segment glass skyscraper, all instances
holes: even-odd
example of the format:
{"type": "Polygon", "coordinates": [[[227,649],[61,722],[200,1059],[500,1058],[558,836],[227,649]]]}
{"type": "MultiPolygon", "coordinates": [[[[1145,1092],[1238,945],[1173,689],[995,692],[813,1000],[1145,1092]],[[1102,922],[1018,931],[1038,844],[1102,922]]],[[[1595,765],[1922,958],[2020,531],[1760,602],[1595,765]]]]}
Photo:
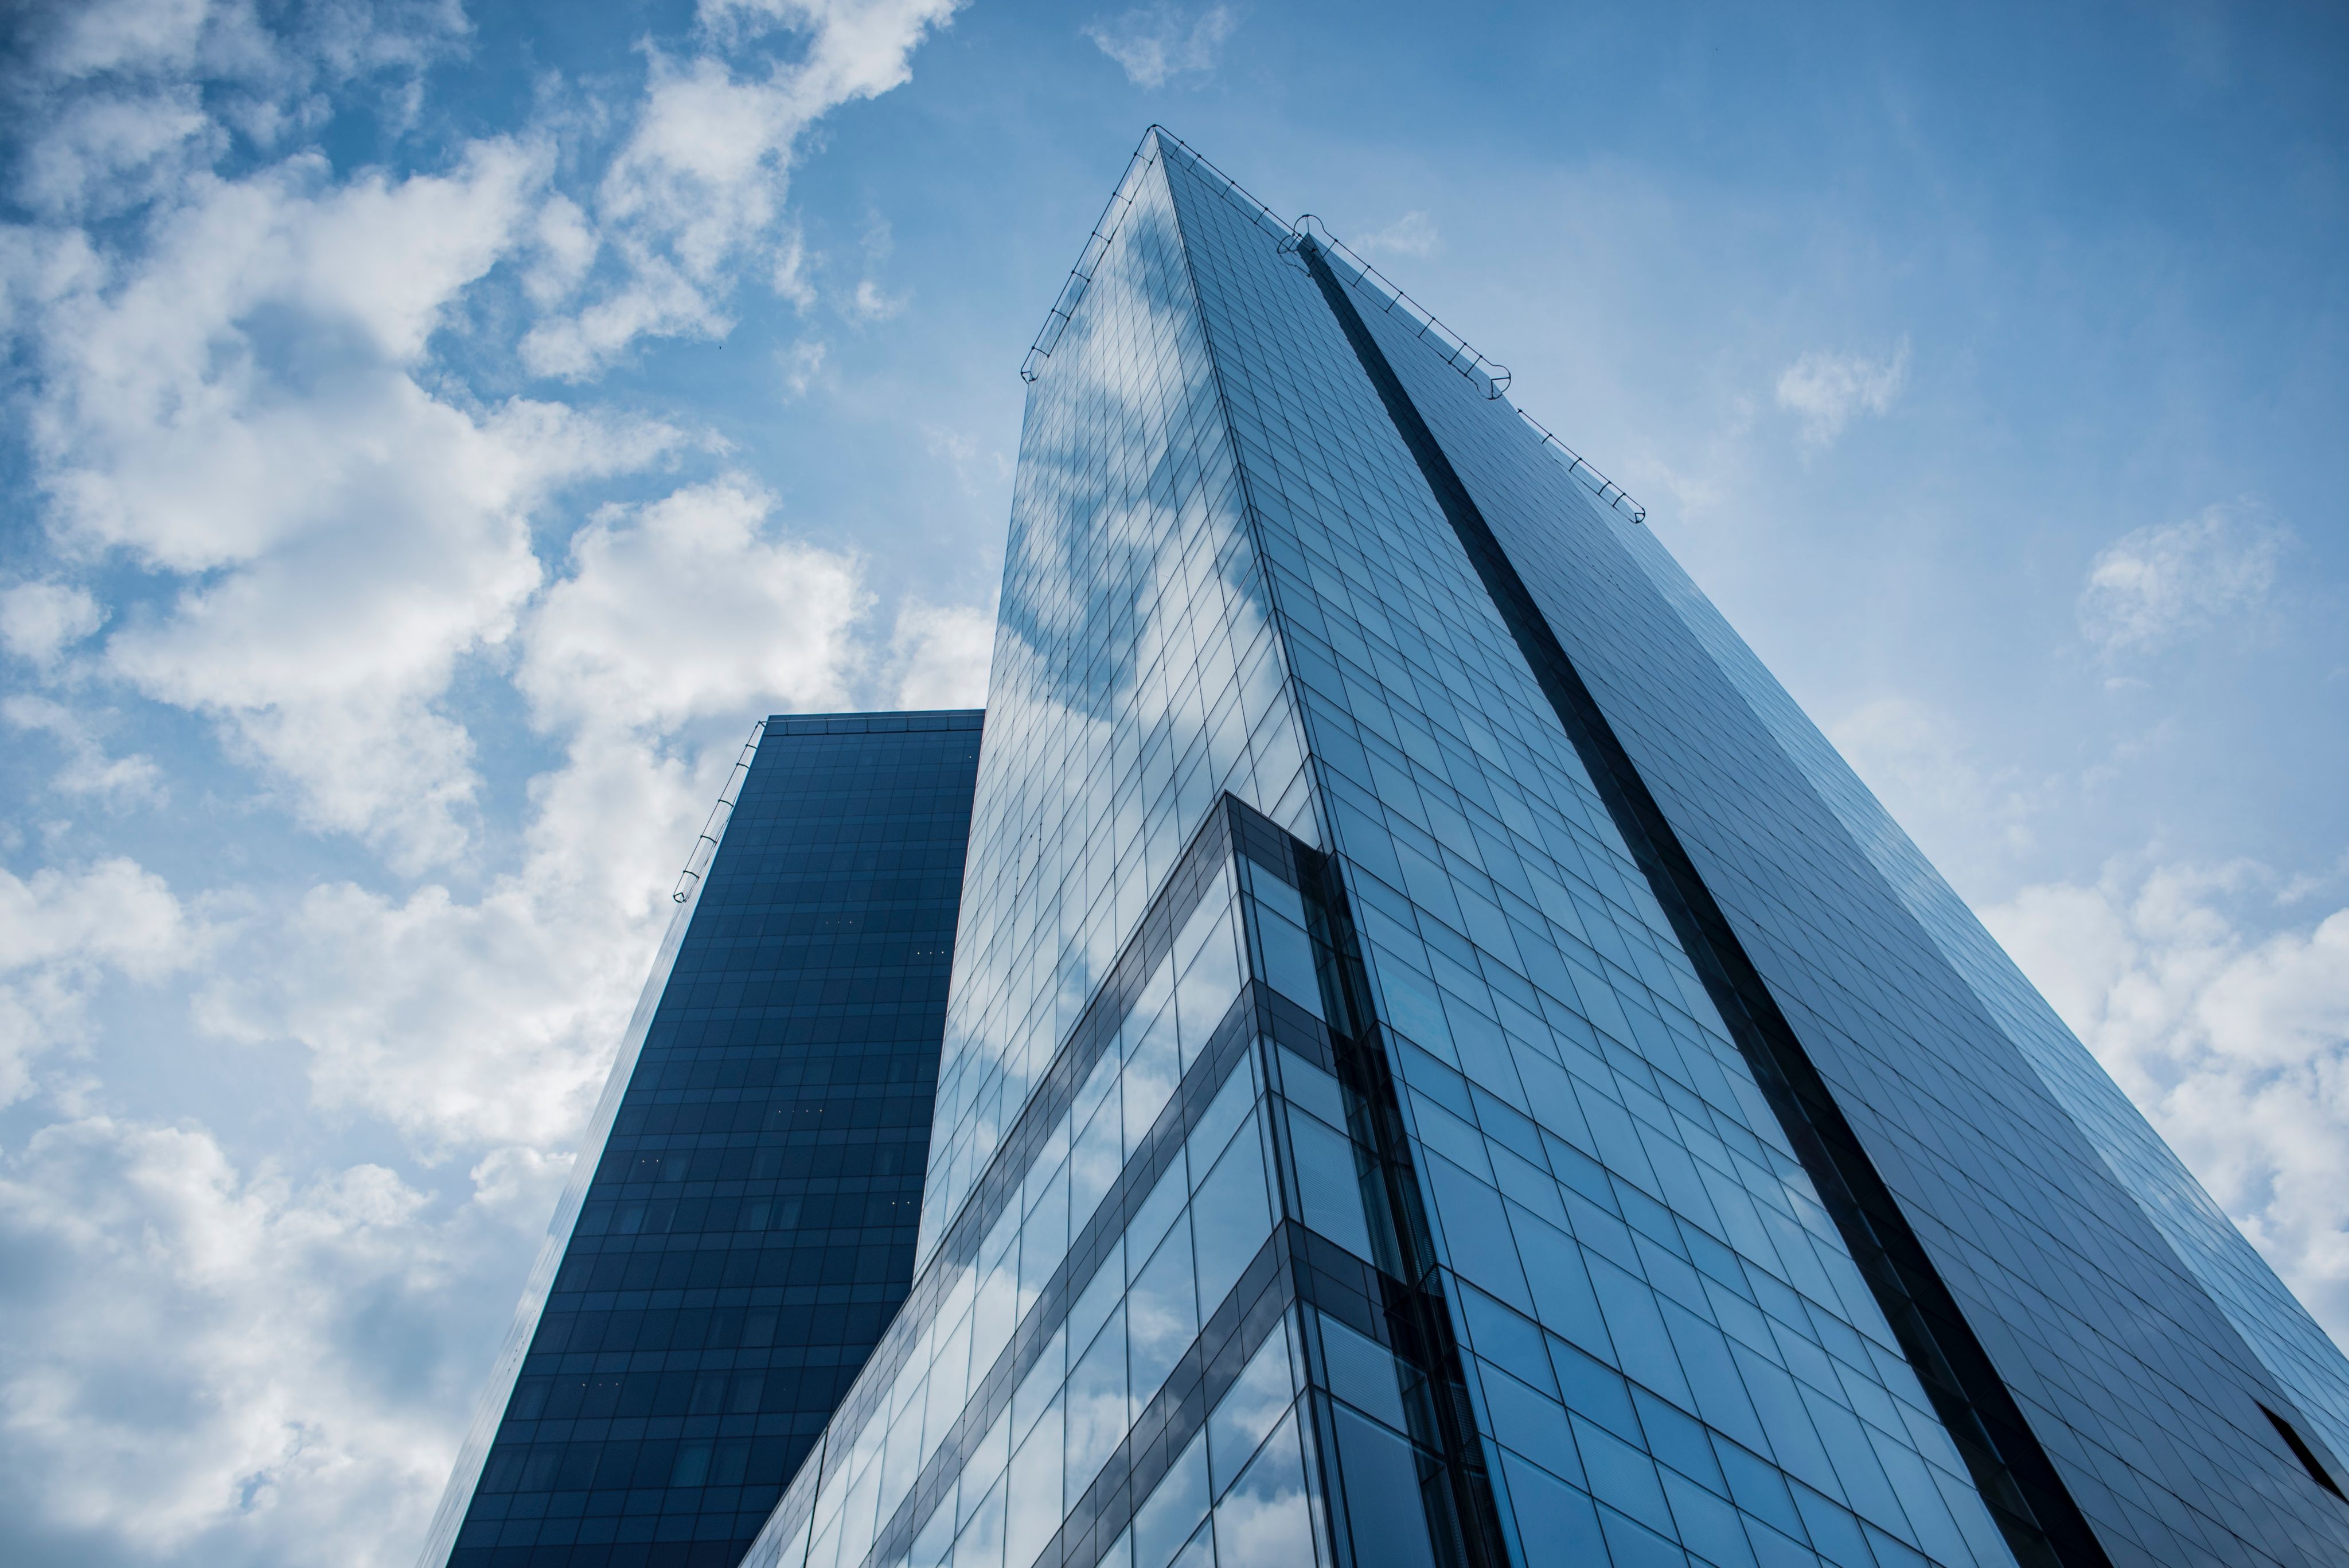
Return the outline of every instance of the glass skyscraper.
{"type": "MultiPolygon", "coordinates": [[[[1278,220],[1170,135],[1148,133],[1029,358],[1027,410],[908,1292],[743,1557],[754,1568],[1496,1568],[1505,1563],[1743,1568],[2349,1563],[2349,1366],[1605,480],[1509,406],[1503,376],[1310,223],[1278,220]]],[[[478,1568],[581,1561],[499,1532],[478,1568]]],[[[564,1479],[495,1496],[596,1499],[564,1479]]]]}
{"type": "Polygon", "coordinates": [[[977,711],[777,716],[762,724],[711,856],[681,878],[679,909],[657,960],[425,1554],[453,1568],[733,1568],[907,1293],[980,737],[977,711]]]}

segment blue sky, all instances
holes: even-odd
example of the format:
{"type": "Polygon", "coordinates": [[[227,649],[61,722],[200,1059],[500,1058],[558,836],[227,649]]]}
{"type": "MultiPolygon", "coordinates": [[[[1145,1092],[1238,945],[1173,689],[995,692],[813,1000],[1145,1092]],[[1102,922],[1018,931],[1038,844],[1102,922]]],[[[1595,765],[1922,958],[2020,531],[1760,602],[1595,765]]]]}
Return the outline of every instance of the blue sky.
{"type": "Polygon", "coordinates": [[[1634,493],[1656,528],[2335,1334],[2349,1337],[2349,534],[2347,26],[2320,6],[1697,7],[1114,6],[790,0],[482,7],[103,0],[7,22],[0,177],[0,1555],[16,1563],[405,1563],[412,1554],[661,925],[675,872],[750,722],[768,710],[978,701],[1021,403],[1015,367],[1145,124],[1162,120],[1281,213],[1313,212],[1516,377],[1512,395],[1634,493]]]}

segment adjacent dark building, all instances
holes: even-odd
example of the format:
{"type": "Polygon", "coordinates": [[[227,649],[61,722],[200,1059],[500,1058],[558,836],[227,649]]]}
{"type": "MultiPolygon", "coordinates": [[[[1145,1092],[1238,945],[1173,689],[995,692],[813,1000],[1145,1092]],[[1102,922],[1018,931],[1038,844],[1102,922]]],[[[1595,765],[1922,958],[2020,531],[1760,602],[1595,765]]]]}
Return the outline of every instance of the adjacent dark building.
{"type": "Polygon", "coordinates": [[[777,716],[768,721],[665,974],[656,973],[639,1050],[616,1072],[616,1105],[582,1163],[593,1174],[566,1202],[551,1286],[527,1304],[516,1334],[527,1343],[468,1500],[451,1489],[450,1568],[733,1568],[908,1291],[982,722],[978,711],[777,716]]]}

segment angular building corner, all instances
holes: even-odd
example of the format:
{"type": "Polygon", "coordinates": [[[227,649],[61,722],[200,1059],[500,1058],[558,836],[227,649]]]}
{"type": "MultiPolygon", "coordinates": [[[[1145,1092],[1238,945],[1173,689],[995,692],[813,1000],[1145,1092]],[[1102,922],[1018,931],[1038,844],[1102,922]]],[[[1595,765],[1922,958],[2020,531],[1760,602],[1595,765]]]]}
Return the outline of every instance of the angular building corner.
{"type": "MultiPolygon", "coordinates": [[[[811,1442],[741,1561],[757,1568],[1469,1568],[1594,1563],[1733,1568],[2349,1563],[2349,1365],[1609,485],[1512,410],[1492,369],[1313,224],[1279,220],[1169,133],[1145,136],[1024,368],[1029,395],[953,948],[909,1285],[858,1373],[796,1407],[811,1442]]],[[[474,1568],[700,1563],[689,1530],[664,1524],[695,1431],[664,1472],[506,1468],[474,1568]],[[593,1543],[555,1516],[636,1519],[593,1543]]],[[[554,1287],[602,1291],[630,1265],[565,1265],[554,1287]]]]}

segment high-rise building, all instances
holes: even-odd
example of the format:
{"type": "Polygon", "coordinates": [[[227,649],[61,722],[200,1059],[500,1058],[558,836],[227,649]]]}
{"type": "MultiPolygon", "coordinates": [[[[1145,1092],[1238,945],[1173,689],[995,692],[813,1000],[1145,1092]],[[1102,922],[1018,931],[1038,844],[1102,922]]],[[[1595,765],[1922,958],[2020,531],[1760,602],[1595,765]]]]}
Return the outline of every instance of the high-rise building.
{"type": "MultiPolygon", "coordinates": [[[[1030,388],[909,1292],[745,1554],[750,1568],[1466,1568],[1601,1563],[1668,1568],[2301,1566],[2349,1562],[2349,1366],[1655,540],[1628,496],[1511,408],[1500,373],[1311,223],[1278,220],[1172,136],[1148,133],[1023,369],[1030,388]]],[[[501,1543],[480,1568],[557,1561],[501,1543]]]]}
{"type": "Polygon", "coordinates": [[[424,1554],[434,1568],[605,1568],[608,1563],[733,1568],[907,1293],[981,731],[978,711],[775,716],[762,724],[678,893],[679,904],[424,1554]]]}

